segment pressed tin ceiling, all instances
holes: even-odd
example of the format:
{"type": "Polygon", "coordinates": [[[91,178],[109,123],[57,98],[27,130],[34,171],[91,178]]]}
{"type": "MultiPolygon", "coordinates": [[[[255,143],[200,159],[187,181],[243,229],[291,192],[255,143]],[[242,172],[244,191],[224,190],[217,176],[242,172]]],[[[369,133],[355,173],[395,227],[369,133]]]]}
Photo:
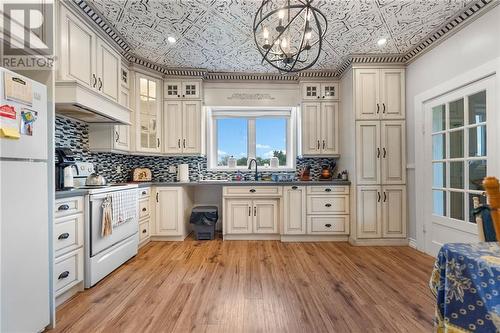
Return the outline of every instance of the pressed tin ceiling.
{"type": "MultiPolygon", "coordinates": [[[[253,17],[262,0],[191,0],[185,1],[175,0],[142,0],[138,1],[124,0],[89,0],[81,1],[73,0],[83,9],[82,3],[90,4],[99,16],[117,32],[130,49],[129,55],[169,68],[198,68],[213,72],[243,72],[256,73],[277,72],[272,67],[261,63],[261,57],[254,44],[252,29],[253,17]],[[178,41],[173,45],[166,40],[169,35],[175,37],[178,41]]],[[[470,17],[471,7],[479,3],[483,7],[491,0],[316,0],[315,4],[326,16],[329,24],[322,53],[317,63],[312,69],[323,71],[339,71],[352,54],[385,54],[407,56],[426,43],[433,32],[439,38],[442,34],[436,30],[462,13],[470,17]],[[376,43],[382,37],[387,38],[387,43],[380,48],[376,43]]],[[[458,17],[457,24],[463,21],[458,17]]]]}

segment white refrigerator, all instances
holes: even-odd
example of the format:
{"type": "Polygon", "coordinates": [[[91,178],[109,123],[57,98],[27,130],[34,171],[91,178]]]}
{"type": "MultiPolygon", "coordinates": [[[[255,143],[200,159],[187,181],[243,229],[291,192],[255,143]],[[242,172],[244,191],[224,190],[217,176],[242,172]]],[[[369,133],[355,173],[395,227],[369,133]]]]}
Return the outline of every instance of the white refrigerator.
{"type": "Polygon", "coordinates": [[[43,330],[50,322],[50,305],[49,296],[50,291],[49,264],[49,190],[48,178],[47,95],[47,90],[44,85],[4,69],[0,67],[0,195],[1,275],[0,332],[35,332],[43,330]]]}

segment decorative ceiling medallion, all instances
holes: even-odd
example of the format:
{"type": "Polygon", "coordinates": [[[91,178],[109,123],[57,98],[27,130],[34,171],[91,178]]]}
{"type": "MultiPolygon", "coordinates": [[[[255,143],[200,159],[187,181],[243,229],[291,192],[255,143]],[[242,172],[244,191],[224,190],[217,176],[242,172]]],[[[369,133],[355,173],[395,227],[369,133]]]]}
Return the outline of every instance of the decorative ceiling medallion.
{"type": "Polygon", "coordinates": [[[321,53],[324,37],[326,33],[328,24],[325,15],[311,4],[314,0],[263,0],[254,18],[253,30],[255,43],[262,57],[262,63],[266,62],[281,72],[293,73],[305,70],[312,67],[317,61],[321,53]]]}

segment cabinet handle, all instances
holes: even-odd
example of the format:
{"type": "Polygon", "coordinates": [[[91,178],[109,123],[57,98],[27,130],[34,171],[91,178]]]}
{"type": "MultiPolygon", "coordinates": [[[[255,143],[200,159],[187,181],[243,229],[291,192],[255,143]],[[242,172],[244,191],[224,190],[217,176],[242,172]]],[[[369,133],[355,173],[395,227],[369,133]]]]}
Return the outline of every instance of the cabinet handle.
{"type": "Polygon", "coordinates": [[[323,141],[322,148],[325,149],[326,147],[326,143],[324,139],[323,141]]]}
{"type": "Polygon", "coordinates": [[[248,210],[248,216],[251,216],[251,208],[249,205],[248,210]]]}
{"type": "Polygon", "coordinates": [[[383,149],[383,158],[386,158],[387,152],[385,146],[383,149]]]}
{"type": "Polygon", "coordinates": [[[118,142],[119,140],[119,132],[117,131],[115,131],[116,137],[115,142],[118,142]]]}
{"type": "Polygon", "coordinates": [[[186,148],[186,139],[183,139],[183,148],[186,148]]]}
{"type": "Polygon", "coordinates": [[[331,192],[332,191],[331,188],[327,188],[323,191],[327,192],[331,192]]]}
{"type": "Polygon", "coordinates": [[[375,113],[379,114],[380,110],[380,107],[378,103],[377,104],[377,112],[375,113]]]}
{"type": "Polygon", "coordinates": [[[59,241],[60,240],[66,239],[69,238],[69,233],[64,233],[58,236],[59,241]]]}
{"type": "Polygon", "coordinates": [[[381,195],[380,192],[377,192],[378,199],[377,200],[379,203],[381,199],[381,195]]]}
{"type": "Polygon", "coordinates": [[[97,78],[95,74],[93,72],[92,76],[94,83],[93,81],[92,87],[95,88],[97,83],[97,78]]]}
{"type": "Polygon", "coordinates": [[[70,206],[69,208],[69,205],[65,204],[64,205],[60,205],[58,208],[58,211],[62,211],[69,210],[70,206]]]}
{"type": "Polygon", "coordinates": [[[159,202],[159,194],[157,191],[156,196],[156,202],[159,202]]]}
{"type": "Polygon", "coordinates": [[[182,97],[185,98],[185,95],[183,93],[182,97]]]}
{"type": "Polygon", "coordinates": [[[144,212],[148,210],[146,208],[142,208],[143,213],[144,212]]]}
{"type": "Polygon", "coordinates": [[[178,139],[178,148],[181,148],[181,141],[182,140],[178,139]]]}
{"type": "Polygon", "coordinates": [[[325,97],[326,96],[322,96],[323,100],[325,97]]]}
{"type": "Polygon", "coordinates": [[[147,193],[147,191],[143,191],[142,194],[142,195],[146,195],[147,193]]]}
{"type": "Polygon", "coordinates": [[[320,140],[317,140],[317,149],[320,149],[320,140]]]}
{"type": "Polygon", "coordinates": [[[254,189],[250,189],[249,192],[254,193],[257,191],[254,189]]]}
{"type": "Polygon", "coordinates": [[[386,111],[386,107],[384,102],[383,104],[383,111],[384,115],[386,111]]]}
{"type": "Polygon", "coordinates": [[[98,90],[101,91],[103,84],[103,80],[102,82],[101,78],[98,78],[99,84],[98,90]]]}
{"type": "Polygon", "coordinates": [[[161,139],[157,138],[157,146],[159,149],[160,145],[160,140],[161,139]]]}
{"type": "Polygon", "coordinates": [[[318,100],[320,97],[321,96],[317,96],[318,100]]]}
{"type": "Polygon", "coordinates": [[[328,208],[332,206],[330,203],[328,203],[324,205],[326,206],[324,207],[328,207],[328,208]]]}
{"type": "Polygon", "coordinates": [[[290,187],[294,190],[295,190],[299,187],[295,186],[290,187]]]}
{"type": "Polygon", "coordinates": [[[145,229],[143,229],[142,233],[146,233],[148,231],[145,229]]]}
{"type": "Polygon", "coordinates": [[[386,192],[384,190],[384,200],[382,201],[386,202],[387,198],[386,192]]]}
{"type": "Polygon", "coordinates": [[[256,212],[256,207],[254,207],[254,216],[256,216],[257,210],[256,212]]]}
{"type": "Polygon", "coordinates": [[[377,148],[377,158],[380,158],[380,148],[377,148]]]}
{"type": "Polygon", "coordinates": [[[330,224],[325,224],[325,227],[329,228],[333,225],[330,224]]]}
{"type": "Polygon", "coordinates": [[[179,98],[182,96],[178,95],[176,96],[179,98]]]}
{"type": "Polygon", "coordinates": [[[69,275],[69,271],[65,271],[58,276],[58,280],[60,280],[68,277],[69,275]]]}

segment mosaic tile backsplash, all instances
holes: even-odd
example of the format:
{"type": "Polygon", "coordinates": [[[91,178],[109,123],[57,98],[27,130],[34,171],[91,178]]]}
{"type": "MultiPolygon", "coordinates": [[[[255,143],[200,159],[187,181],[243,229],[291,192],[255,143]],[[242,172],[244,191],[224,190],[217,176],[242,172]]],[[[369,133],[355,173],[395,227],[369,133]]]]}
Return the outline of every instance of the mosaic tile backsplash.
{"type": "MultiPolygon", "coordinates": [[[[91,152],[89,146],[89,131],[86,123],[64,117],[58,116],[55,123],[55,147],[69,147],[79,156],[78,160],[84,162],[92,162],[97,168],[100,173],[110,182],[124,182],[130,180],[130,173],[133,168],[140,167],[146,167],[152,170],[153,181],[165,182],[172,181],[176,181],[176,174],[168,172],[169,166],[174,166],[185,163],[189,164],[190,181],[196,181],[200,179],[207,179],[220,180],[231,179],[235,176],[236,172],[232,171],[228,172],[214,171],[207,170],[207,157],[195,156],[169,157],[159,156],[128,155],[112,153],[101,153],[91,152]],[[117,166],[121,166],[121,173],[117,172],[117,166]]],[[[295,175],[298,176],[298,171],[307,165],[311,165],[311,175],[314,180],[318,178],[323,164],[331,164],[336,159],[320,158],[297,158],[295,175]]],[[[246,179],[253,179],[253,172],[245,172],[246,179]]],[[[260,169],[259,173],[264,176],[269,175],[271,172],[262,172],[260,169]]]]}

